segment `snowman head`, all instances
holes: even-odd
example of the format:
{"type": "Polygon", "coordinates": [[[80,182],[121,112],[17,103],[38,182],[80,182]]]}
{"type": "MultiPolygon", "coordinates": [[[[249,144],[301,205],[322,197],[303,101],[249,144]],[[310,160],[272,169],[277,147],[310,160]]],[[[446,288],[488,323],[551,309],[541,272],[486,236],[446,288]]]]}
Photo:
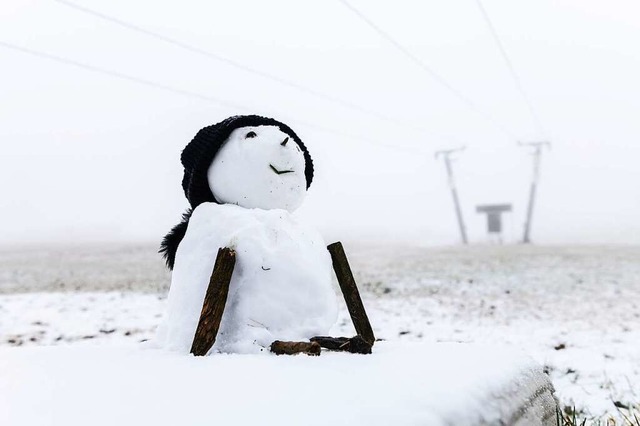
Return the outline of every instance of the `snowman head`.
{"type": "Polygon", "coordinates": [[[302,151],[292,137],[275,126],[248,126],[235,129],[223,144],[210,165],[207,174],[209,187],[215,199],[220,203],[237,205],[248,208],[295,210],[300,206],[306,194],[305,159],[302,151]]]}
{"type": "Polygon", "coordinates": [[[233,204],[248,208],[296,210],[301,204],[313,177],[313,164],[307,149],[295,133],[287,126],[273,119],[257,116],[234,116],[218,124],[201,129],[184,150],[181,158],[185,171],[182,184],[186,195],[193,208],[203,202],[214,202],[222,204],[233,204]]]}

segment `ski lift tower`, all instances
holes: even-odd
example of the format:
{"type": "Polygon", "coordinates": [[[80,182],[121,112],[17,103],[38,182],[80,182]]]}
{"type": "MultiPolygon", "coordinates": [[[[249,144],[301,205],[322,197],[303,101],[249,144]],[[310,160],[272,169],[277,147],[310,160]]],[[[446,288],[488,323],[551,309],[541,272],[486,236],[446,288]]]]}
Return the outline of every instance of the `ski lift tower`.
{"type": "Polygon", "coordinates": [[[546,141],[537,142],[525,143],[519,142],[519,145],[522,146],[533,149],[533,172],[530,189],[526,220],[523,238],[523,243],[528,244],[531,242],[530,235],[533,213],[539,176],[542,148],[545,147],[550,148],[550,143],[546,141]]]}
{"type": "Polygon", "coordinates": [[[441,156],[443,157],[447,173],[448,181],[452,196],[456,215],[462,242],[465,246],[468,242],[467,235],[463,217],[461,211],[457,190],[455,184],[452,165],[451,164],[451,154],[462,151],[466,148],[464,147],[454,149],[437,151],[436,150],[435,155],[436,160],[441,156]]]}

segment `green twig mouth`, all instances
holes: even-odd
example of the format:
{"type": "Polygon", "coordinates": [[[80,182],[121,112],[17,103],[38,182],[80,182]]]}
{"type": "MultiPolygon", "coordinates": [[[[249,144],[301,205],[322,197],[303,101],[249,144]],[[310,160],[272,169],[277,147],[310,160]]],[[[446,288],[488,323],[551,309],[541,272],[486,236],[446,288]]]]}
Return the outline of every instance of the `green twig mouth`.
{"type": "Polygon", "coordinates": [[[294,170],[282,170],[282,171],[277,169],[277,168],[270,164],[270,167],[276,174],[281,175],[281,174],[294,173],[294,170]]]}

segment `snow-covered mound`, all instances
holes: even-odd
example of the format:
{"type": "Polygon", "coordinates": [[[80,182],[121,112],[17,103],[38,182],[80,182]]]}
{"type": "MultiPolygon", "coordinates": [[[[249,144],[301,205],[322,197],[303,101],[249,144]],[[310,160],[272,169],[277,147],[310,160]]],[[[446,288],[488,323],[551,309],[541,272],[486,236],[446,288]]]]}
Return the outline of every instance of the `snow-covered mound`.
{"type": "Polygon", "coordinates": [[[379,342],[371,355],[323,352],[320,357],[296,356],[217,354],[210,357],[183,356],[155,350],[77,347],[0,348],[0,424],[16,426],[79,425],[253,425],[400,425],[555,425],[555,403],[550,382],[539,366],[521,354],[506,347],[492,347],[469,344],[419,344],[379,342]]]}
{"type": "Polygon", "coordinates": [[[184,238],[178,248],[168,300],[168,308],[158,332],[158,343],[168,349],[186,353],[190,350],[218,249],[228,247],[236,250],[236,264],[220,329],[213,351],[230,352],[255,352],[267,347],[275,340],[305,340],[316,335],[327,334],[337,317],[337,299],[331,283],[331,260],[322,237],[316,231],[301,224],[286,210],[249,209],[227,204],[202,203],[194,211],[184,238]]]}

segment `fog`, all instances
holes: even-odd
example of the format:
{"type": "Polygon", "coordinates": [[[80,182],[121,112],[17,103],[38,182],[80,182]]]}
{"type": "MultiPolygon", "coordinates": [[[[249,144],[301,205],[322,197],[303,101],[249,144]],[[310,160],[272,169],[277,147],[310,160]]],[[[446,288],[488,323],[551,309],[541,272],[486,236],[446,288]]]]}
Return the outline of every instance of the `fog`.
{"type": "Polygon", "coordinates": [[[321,229],[327,239],[395,240],[420,244],[457,244],[459,237],[444,167],[434,156],[435,150],[466,146],[453,165],[471,242],[486,243],[485,218],[474,212],[476,204],[513,202],[514,212],[506,217],[505,241],[514,242],[521,238],[532,168],[531,152],[516,143],[549,140],[552,148],[544,151],[532,235],[536,243],[640,243],[640,167],[640,5],[631,1],[593,1],[483,2],[545,130],[538,130],[474,0],[440,2],[352,0],[353,5],[474,104],[472,108],[408,58],[340,2],[269,1],[82,2],[83,6],[259,71],[255,73],[126,28],[53,0],[4,0],[0,12],[0,241],[7,244],[94,241],[158,241],[178,220],[187,203],[181,189],[180,152],[200,128],[235,114],[258,113],[288,123],[301,137],[313,156],[317,174],[299,216],[321,229]],[[293,84],[280,84],[265,73],[293,84]],[[48,54],[77,64],[51,59],[48,54]]]}

